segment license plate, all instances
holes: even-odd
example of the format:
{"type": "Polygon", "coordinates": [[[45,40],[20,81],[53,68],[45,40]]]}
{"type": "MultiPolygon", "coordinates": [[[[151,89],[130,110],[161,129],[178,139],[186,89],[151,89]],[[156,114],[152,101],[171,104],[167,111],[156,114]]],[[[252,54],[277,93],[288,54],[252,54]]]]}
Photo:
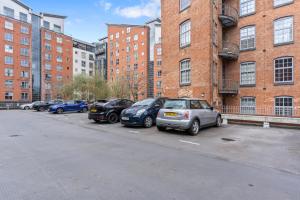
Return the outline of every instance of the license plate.
{"type": "Polygon", "coordinates": [[[164,113],[164,116],[169,117],[174,117],[178,116],[178,114],[173,112],[168,112],[164,113]]]}
{"type": "Polygon", "coordinates": [[[93,113],[96,113],[97,111],[97,109],[91,109],[92,114],[93,113]]]}
{"type": "Polygon", "coordinates": [[[123,122],[124,121],[128,121],[130,119],[127,117],[122,117],[123,122]]]}

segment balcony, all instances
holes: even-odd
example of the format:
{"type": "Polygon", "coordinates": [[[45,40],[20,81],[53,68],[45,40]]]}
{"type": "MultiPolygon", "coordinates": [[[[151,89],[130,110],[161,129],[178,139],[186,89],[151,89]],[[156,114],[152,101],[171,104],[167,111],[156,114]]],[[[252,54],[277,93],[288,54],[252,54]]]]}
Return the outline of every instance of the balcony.
{"type": "Polygon", "coordinates": [[[228,42],[223,42],[223,44],[220,50],[219,51],[219,56],[223,58],[223,59],[230,60],[237,60],[239,56],[240,50],[239,51],[239,46],[236,44],[228,42]]]}
{"type": "Polygon", "coordinates": [[[238,22],[239,15],[237,9],[230,6],[226,4],[223,4],[221,12],[219,16],[220,21],[221,21],[223,27],[226,28],[236,26],[238,22]]]}
{"type": "Polygon", "coordinates": [[[227,79],[222,79],[224,80],[220,81],[219,88],[219,92],[220,94],[229,95],[237,95],[239,90],[239,85],[238,81],[227,79]]]}

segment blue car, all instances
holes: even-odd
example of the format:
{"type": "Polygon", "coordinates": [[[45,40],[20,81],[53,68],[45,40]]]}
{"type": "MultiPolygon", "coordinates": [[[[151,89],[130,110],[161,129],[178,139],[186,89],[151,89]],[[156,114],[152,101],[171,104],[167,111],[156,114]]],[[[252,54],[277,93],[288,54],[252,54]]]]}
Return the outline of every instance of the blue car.
{"type": "Polygon", "coordinates": [[[145,128],[149,128],[153,126],[156,122],[156,118],[159,111],[163,106],[166,99],[167,98],[150,98],[141,101],[134,104],[129,108],[122,111],[121,116],[121,123],[126,126],[144,126],[145,128]]]}
{"type": "Polygon", "coordinates": [[[67,101],[64,103],[51,106],[50,107],[48,111],[51,113],[54,113],[61,114],[65,112],[82,112],[84,113],[88,111],[88,106],[86,102],[82,101],[78,101],[70,100],[72,101],[67,101]]]}

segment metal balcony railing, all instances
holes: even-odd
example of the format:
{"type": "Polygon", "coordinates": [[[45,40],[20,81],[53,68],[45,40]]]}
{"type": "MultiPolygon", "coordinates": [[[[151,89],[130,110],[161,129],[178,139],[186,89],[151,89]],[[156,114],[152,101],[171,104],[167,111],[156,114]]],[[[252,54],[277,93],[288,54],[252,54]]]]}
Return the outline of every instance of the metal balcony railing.
{"type": "Polygon", "coordinates": [[[234,80],[228,79],[222,79],[224,80],[220,81],[219,88],[219,93],[222,94],[229,94],[234,95],[238,94],[239,86],[239,82],[234,80]]]}
{"type": "Polygon", "coordinates": [[[237,60],[239,56],[240,51],[239,46],[239,45],[225,41],[224,41],[222,46],[220,50],[219,51],[219,56],[223,58],[223,59],[232,60],[237,60]]]}
{"type": "Polygon", "coordinates": [[[223,27],[227,28],[228,27],[236,26],[237,25],[239,16],[238,11],[236,8],[232,7],[231,6],[227,4],[223,4],[222,7],[221,14],[220,12],[219,18],[221,22],[223,27]]]}

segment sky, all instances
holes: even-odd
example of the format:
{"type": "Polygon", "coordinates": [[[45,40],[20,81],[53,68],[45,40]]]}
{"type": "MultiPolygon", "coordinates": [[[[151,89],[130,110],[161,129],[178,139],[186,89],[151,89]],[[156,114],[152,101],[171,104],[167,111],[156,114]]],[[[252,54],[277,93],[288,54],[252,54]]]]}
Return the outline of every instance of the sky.
{"type": "Polygon", "coordinates": [[[107,36],[107,28],[106,23],[129,24],[143,24],[152,19],[160,16],[160,0],[20,0],[26,5],[33,9],[34,12],[44,12],[54,14],[63,15],[68,17],[65,22],[65,34],[71,35],[72,37],[89,42],[96,42],[99,38],[107,36]]]}

